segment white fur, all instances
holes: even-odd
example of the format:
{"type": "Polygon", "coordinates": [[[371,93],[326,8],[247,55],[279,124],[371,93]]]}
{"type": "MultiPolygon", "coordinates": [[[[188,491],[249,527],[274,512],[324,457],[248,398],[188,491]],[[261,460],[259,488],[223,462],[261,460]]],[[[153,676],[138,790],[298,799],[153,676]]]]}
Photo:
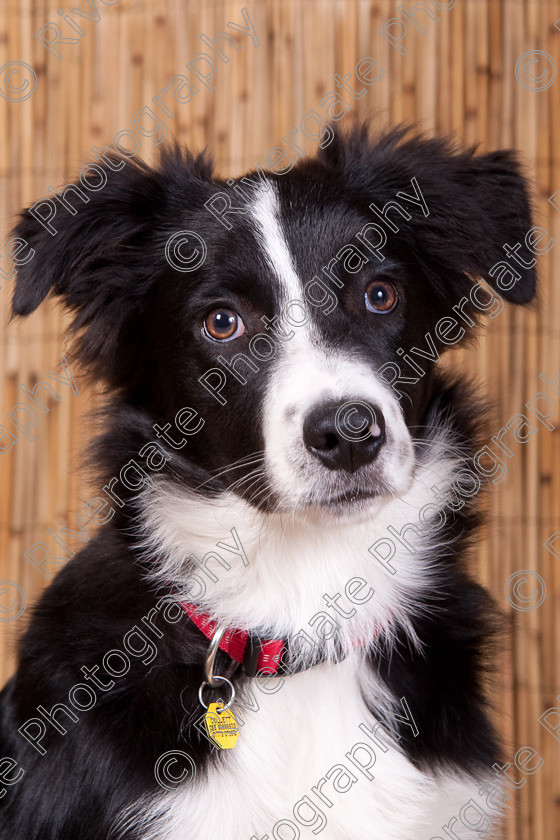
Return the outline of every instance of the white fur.
{"type": "Polygon", "coordinates": [[[231,626],[264,631],[275,637],[295,635],[302,628],[310,629],[308,623],[317,611],[327,609],[322,595],[343,594],[349,579],[361,576],[376,592],[351,620],[341,619],[340,637],[346,650],[378,624],[387,634],[398,624],[406,628],[422,597],[437,593],[438,582],[428,556],[440,543],[439,532],[420,522],[419,512],[424,505],[438,500],[428,492],[432,484],[449,485],[457,468],[457,460],[447,455],[444,433],[417,467],[411,488],[398,499],[386,498],[381,509],[344,522],[303,514],[262,513],[231,492],[211,501],[158,477],[142,494],[140,519],[144,532],[144,546],[160,560],[153,576],[168,589],[170,582],[185,599],[196,600],[202,609],[231,626]],[[397,573],[392,574],[367,550],[381,538],[392,539],[397,551],[391,562],[397,573]],[[409,522],[421,530],[422,537],[409,530],[406,538],[416,552],[411,553],[386,530],[390,524],[399,531],[409,522]],[[234,528],[245,554],[235,545],[234,528]],[[213,555],[202,568],[201,561],[210,551],[213,555]],[[191,582],[193,570],[198,575],[195,587],[191,582]]]}
{"type": "MultiPolygon", "coordinates": [[[[360,654],[354,653],[339,665],[321,665],[285,679],[275,694],[266,694],[253,684],[250,710],[237,709],[243,722],[235,749],[222,753],[218,764],[173,793],[162,795],[145,810],[143,819],[161,817],[140,835],[141,840],[184,840],[187,836],[203,840],[262,840],[297,836],[289,825],[274,827],[277,821],[288,820],[298,826],[302,838],[313,838],[312,828],[299,824],[292,810],[305,795],[328,820],[320,834],[327,840],[427,840],[436,835],[445,836],[441,829],[472,798],[477,801],[478,781],[464,777],[437,777],[417,771],[388,736],[377,730],[373,740],[359,726],[360,722],[371,732],[375,722],[365,705],[360,689],[360,654]],[[335,791],[332,779],[319,783],[337,765],[344,767],[357,779],[346,792],[335,791]],[[370,780],[347,755],[357,743],[365,743],[371,750],[355,752],[356,761],[370,767],[370,780]],[[333,804],[327,805],[321,795],[333,804]]],[[[459,838],[473,838],[481,836],[460,826],[459,838]]],[[[315,816],[302,804],[298,813],[308,822],[315,816]]],[[[371,680],[365,691],[375,693],[376,687],[371,680]]],[[[272,687],[277,678],[267,680],[268,690],[272,687]]]]}

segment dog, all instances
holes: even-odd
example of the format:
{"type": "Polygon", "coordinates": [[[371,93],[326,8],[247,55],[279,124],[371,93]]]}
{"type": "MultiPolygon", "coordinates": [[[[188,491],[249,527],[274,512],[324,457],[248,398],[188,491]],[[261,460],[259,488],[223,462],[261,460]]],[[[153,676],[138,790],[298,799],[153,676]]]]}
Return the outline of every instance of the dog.
{"type": "Polygon", "coordinates": [[[12,313],[27,317],[51,293],[73,313],[74,352],[88,373],[108,389],[103,431],[91,449],[101,488],[85,509],[99,529],[75,557],[48,560],[56,575],[37,603],[18,648],[18,668],[0,696],[1,840],[260,840],[323,836],[332,840],[422,840],[495,836],[507,797],[498,777],[501,745],[490,716],[485,684],[499,622],[496,606],[469,572],[469,557],[481,523],[485,413],[481,398],[459,370],[442,372],[440,352],[471,340],[481,314],[493,298],[524,306],[535,297],[535,268],[509,269],[504,251],[531,229],[529,187],[514,152],[462,150],[449,138],[429,138],[406,126],[374,134],[365,124],[344,132],[334,126],[314,157],[290,161],[281,172],[258,170],[236,179],[216,179],[209,156],[168,146],[154,167],[114,153],[96,163],[101,187],[86,193],[78,181],[23,212],[14,232],[34,253],[18,265],[12,313]]]}

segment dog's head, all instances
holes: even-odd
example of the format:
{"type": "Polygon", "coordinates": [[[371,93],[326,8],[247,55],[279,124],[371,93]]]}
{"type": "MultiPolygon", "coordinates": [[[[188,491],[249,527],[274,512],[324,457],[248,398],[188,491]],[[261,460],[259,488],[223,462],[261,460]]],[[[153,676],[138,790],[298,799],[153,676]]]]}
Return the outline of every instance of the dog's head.
{"type": "Polygon", "coordinates": [[[29,315],[49,293],[60,296],[75,315],[73,327],[79,332],[78,351],[84,363],[118,393],[119,401],[136,411],[139,441],[157,436],[171,477],[211,496],[228,489],[264,511],[320,511],[343,516],[372,511],[409,488],[415,468],[415,447],[434,389],[434,364],[443,350],[467,340],[480,313],[498,314],[505,301],[524,305],[534,297],[538,236],[533,232],[526,186],[513,153],[504,151],[481,155],[457,151],[445,140],[418,138],[399,128],[372,142],[363,129],[344,137],[336,132],[315,159],[303,159],[283,174],[252,172],[244,179],[213,179],[209,162],[174,149],[165,151],[156,169],[114,156],[99,160],[87,179],[26,211],[14,233],[33,248],[33,257],[19,267],[12,308],[16,315],[29,315]]]}

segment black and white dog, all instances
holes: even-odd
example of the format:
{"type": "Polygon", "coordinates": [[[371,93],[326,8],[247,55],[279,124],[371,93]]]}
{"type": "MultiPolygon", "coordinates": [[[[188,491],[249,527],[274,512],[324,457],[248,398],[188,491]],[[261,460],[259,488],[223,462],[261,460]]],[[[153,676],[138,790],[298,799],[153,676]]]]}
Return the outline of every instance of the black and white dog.
{"type": "Polygon", "coordinates": [[[93,450],[104,486],[86,508],[91,522],[104,523],[94,538],[62,569],[42,596],[19,646],[19,670],[0,694],[0,839],[5,840],[262,840],[322,836],[335,840],[422,840],[495,836],[484,814],[497,814],[503,802],[492,765],[501,757],[483,693],[489,641],[496,625],[493,603],[468,574],[467,559],[480,520],[478,496],[484,428],[480,402],[462,379],[444,376],[435,364],[441,350],[469,339],[478,316],[493,298],[526,305],[535,295],[534,268],[509,271],[503,248],[523,240],[532,223],[526,183],[511,151],[477,155],[399,128],[373,140],[363,128],[345,135],[331,130],[316,158],[298,161],[285,175],[259,171],[239,180],[214,179],[208,159],[168,148],[155,168],[114,156],[103,159],[103,188],[88,193],[78,184],[52,199],[58,215],[26,210],[15,231],[35,253],[18,271],[12,311],[21,317],[33,312],[49,293],[60,296],[74,314],[78,355],[89,371],[111,389],[104,433],[93,450]],[[214,707],[214,730],[203,718],[210,702],[214,707]]]}

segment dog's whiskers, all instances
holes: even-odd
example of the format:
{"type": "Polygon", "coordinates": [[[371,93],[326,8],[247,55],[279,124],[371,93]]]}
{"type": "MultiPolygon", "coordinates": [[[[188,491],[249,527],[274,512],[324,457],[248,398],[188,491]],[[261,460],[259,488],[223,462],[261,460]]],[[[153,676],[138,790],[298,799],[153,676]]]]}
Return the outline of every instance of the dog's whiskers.
{"type": "Polygon", "coordinates": [[[234,469],[238,469],[260,463],[264,463],[264,450],[254,452],[237,460],[231,464],[224,468],[218,468],[218,471],[208,479],[198,485],[193,489],[198,490],[213,481],[217,479],[226,473],[234,469]]]}

